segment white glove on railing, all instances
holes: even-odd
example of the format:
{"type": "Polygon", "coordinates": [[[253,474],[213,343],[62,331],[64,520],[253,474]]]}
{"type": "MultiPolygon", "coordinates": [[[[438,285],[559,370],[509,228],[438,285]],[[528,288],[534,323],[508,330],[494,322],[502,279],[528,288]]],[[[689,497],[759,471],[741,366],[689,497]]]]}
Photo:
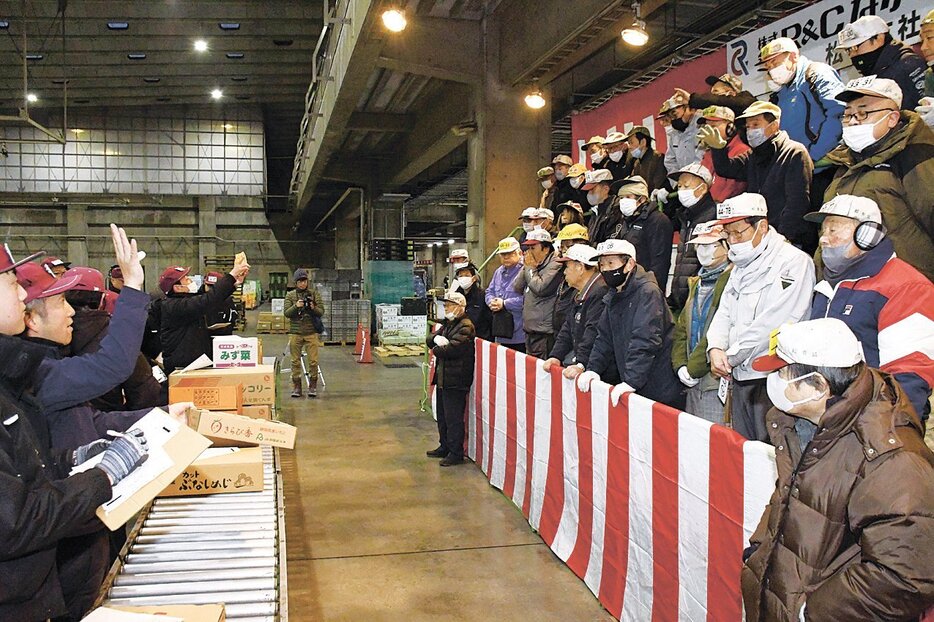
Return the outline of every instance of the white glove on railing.
{"type": "Polygon", "coordinates": [[[678,377],[682,384],[690,388],[695,386],[701,381],[692,377],[688,372],[686,366],[681,366],[677,372],[678,377]]]}
{"type": "Polygon", "coordinates": [[[635,389],[626,383],[622,382],[614,386],[611,390],[610,397],[614,406],[618,405],[620,398],[626,393],[635,393],[635,389]]]}
{"type": "Polygon", "coordinates": [[[433,338],[433,342],[438,346],[446,346],[450,343],[448,339],[442,335],[437,335],[433,338]]]}
{"type": "Polygon", "coordinates": [[[934,127],[934,98],[930,97],[925,97],[920,100],[920,105],[916,107],[915,111],[929,127],[934,127]]]}
{"type": "Polygon", "coordinates": [[[581,392],[586,393],[590,391],[591,383],[596,380],[600,380],[600,376],[596,372],[590,371],[586,371],[577,376],[577,387],[581,392]]]}

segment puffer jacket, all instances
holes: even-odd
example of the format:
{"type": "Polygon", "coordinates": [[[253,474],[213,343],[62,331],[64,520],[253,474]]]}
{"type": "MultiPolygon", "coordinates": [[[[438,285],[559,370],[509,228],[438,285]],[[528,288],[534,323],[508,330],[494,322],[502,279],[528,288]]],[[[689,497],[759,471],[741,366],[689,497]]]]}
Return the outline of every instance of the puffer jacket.
{"type": "Polygon", "coordinates": [[[436,358],[435,372],[432,383],[443,389],[469,389],[473,382],[475,359],[475,329],[469,318],[464,315],[451,321],[443,319],[440,331],[432,333],[427,337],[426,344],[436,358]],[[434,340],[437,335],[444,336],[450,342],[446,345],[440,346],[435,344],[434,340]]]}
{"type": "Polygon", "coordinates": [[[688,244],[696,225],[716,219],[716,204],[709,192],[697,203],[689,208],[681,208],[679,215],[681,225],[669,302],[673,309],[679,309],[683,307],[687,298],[690,279],[696,276],[701,266],[697,257],[695,245],[688,244]]]}
{"type": "Polygon", "coordinates": [[[776,452],[777,486],[755,533],[750,539],[753,551],[744,564],[741,581],[747,622],[798,622],[800,609],[806,605],[804,620],[823,621],[915,621],[934,599],[934,456],[924,443],[921,424],[900,387],[889,374],[866,368],[839,398],[831,398],[813,439],[803,448],[794,424],[799,420],[774,408],[767,414],[767,427],[776,452]]]}
{"type": "Polygon", "coordinates": [[[596,272],[579,294],[574,288],[569,288],[572,293],[571,300],[572,304],[560,329],[549,357],[561,360],[563,366],[580,364],[586,367],[597,334],[599,323],[605,308],[605,299],[608,289],[600,274],[596,272]]]}
{"type": "Polygon", "coordinates": [[[894,244],[897,255],[920,271],[928,278],[934,280],[934,175],[934,133],[915,112],[902,110],[899,124],[875,144],[857,154],[843,144],[828,155],[828,159],[839,167],[825,195],[825,201],[839,194],[849,194],[871,198],[879,205],[888,236],[894,244]]]}
{"type": "Polygon", "coordinates": [[[302,292],[296,289],[291,290],[286,294],[283,313],[290,321],[289,334],[304,335],[309,335],[317,333],[313,316],[324,317],[325,311],[322,297],[317,288],[310,286],[302,292]],[[300,295],[310,297],[314,303],[314,308],[298,307],[297,303],[300,295]]]}
{"type": "Polygon", "coordinates": [[[553,334],[557,331],[554,322],[554,310],[559,286],[564,281],[562,264],[556,261],[556,255],[553,251],[535,268],[525,265],[513,283],[514,291],[524,293],[523,310],[523,327],[526,332],[553,334]]]}

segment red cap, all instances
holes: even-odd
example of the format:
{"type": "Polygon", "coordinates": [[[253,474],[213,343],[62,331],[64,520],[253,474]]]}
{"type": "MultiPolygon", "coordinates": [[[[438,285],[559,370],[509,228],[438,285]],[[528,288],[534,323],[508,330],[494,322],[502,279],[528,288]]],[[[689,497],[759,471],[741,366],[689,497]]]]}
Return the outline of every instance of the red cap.
{"type": "Polygon", "coordinates": [[[110,279],[123,279],[122,270],[118,265],[111,267],[109,274],[110,279]]]}
{"type": "Polygon", "coordinates": [[[70,267],[71,263],[63,260],[56,256],[48,256],[41,262],[41,266],[50,268],[57,267],[65,267],[66,269],[70,267]]]}
{"type": "Polygon", "coordinates": [[[83,291],[103,291],[105,288],[103,276],[98,270],[88,267],[75,267],[66,271],[62,276],[62,278],[74,275],[78,278],[76,285],[71,289],[83,291]]]}
{"type": "Polygon", "coordinates": [[[159,288],[165,295],[169,295],[171,293],[173,286],[179,282],[183,278],[188,275],[191,269],[180,266],[173,266],[164,270],[159,279],[159,288]]]}
{"type": "Polygon", "coordinates": [[[0,274],[16,269],[23,265],[36,259],[44,254],[44,251],[37,252],[19,261],[15,261],[7,244],[3,244],[2,249],[0,249],[0,274]]]}
{"type": "Polygon", "coordinates": [[[26,263],[16,270],[18,283],[25,289],[27,294],[25,302],[30,302],[37,299],[50,297],[74,289],[79,277],[75,274],[66,277],[63,273],[62,278],[56,278],[50,269],[34,263],[26,263]]]}
{"type": "Polygon", "coordinates": [[[205,277],[205,284],[210,285],[216,285],[219,280],[223,278],[223,274],[218,272],[208,272],[205,277]]]}

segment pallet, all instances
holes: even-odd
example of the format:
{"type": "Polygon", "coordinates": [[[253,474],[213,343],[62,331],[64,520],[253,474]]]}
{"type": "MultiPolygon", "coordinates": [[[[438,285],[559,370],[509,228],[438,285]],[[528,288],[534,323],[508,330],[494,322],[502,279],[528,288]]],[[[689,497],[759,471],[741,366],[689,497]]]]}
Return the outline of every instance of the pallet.
{"type": "Polygon", "coordinates": [[[403,346],[391,346],[379,346],[374,349],[375,353],[382,358],[386,358],[394,356],[400,357],[423,356],[424,354],[424,347],[422,346],[409,345],[403,346]]]}

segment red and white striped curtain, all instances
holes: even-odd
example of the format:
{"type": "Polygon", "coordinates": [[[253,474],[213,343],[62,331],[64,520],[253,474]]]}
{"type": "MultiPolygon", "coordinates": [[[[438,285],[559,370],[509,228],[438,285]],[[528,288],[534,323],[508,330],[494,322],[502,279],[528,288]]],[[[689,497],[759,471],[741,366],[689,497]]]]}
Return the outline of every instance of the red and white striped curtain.
{"type": "Polygon", "coordinates": [[[514,502],[541,537],[616,618],[641,622],[677,620],[729,622],[742,620],[740,581],[741,555],[773,491],[776,475],[772,447],[745,439],[728,429],[630,393],[612,404],[609,385],[596,381],[590,393],[582,393],[556,369],[548,374],[537,359],[478,338],[475,377],[468,406],[467,453],[495,486],[514,502]]]}

